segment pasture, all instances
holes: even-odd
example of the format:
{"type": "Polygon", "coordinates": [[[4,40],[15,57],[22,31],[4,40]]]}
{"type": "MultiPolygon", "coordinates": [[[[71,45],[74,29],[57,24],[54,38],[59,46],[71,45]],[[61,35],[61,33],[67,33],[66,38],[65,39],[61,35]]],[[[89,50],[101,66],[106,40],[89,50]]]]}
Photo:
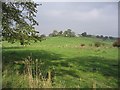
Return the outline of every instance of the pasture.
{"type": "Polygon", "coordinates": [[[49,70],[49,69],[53,70],[54,74],[52,78],[53,79],[52,84],[52,88],[90,88],[94,87],[94,83],[96,88],[117,88],[118,86],[118,48],[112,46],[113,41],[111,40],[107,40],[103,41],[102,39],[93,38],[81,37],[70,37],[72,38],[64,37],[48,37],[47,39],[41,42],[38,41],[37,43],[31,42],[31,45],[23,46],[22,46],[17,42],[13,44],[7,43],[9,42],[4,41],[2,45],[2,53],[3,71],[2,75],[3,81],[3,88],[16,88],[14,87],[20,88],[24,88],[29,87],[28,82],[25,78],[24,80],[24,74],[22,73],[23,69],[23,65],[14,63],[23,60],[29,56],[34,60],[38,59],[38,67],[40,64],[40,71],[45,78],[46,74],[49,70]],[[95,48],[94,43],[99,41],[101,43],[101,47],[96,47],[95,48]],[[82,47],[81,44],[85,44],[82,47]]]}

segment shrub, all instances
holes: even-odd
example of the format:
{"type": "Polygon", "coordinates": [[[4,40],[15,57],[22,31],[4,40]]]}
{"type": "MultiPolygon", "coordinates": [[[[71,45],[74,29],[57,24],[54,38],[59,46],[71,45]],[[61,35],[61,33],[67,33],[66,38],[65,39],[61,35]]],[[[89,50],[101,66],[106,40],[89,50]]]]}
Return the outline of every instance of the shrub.
{"type": "Polygon", "coordinates": [[[120,39],[119,39],[113,43],[113,47],[120,47],[120,39]]]}
{"type": "Polygon", "coordinates": [[[81,44],[82,47],[86,45],[85,44],[81,44]]]}
{"type": "Polygon", "coordinates": [[[100,47],[101,45],[101,43],[100,42],[96,42],[94,43],[95,47],[100,47]]]}

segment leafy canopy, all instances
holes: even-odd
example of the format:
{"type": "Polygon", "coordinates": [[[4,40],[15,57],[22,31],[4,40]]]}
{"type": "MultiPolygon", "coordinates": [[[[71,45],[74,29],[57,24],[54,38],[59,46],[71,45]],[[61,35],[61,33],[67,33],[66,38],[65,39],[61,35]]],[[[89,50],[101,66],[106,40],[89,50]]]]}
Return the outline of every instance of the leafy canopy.
{"type": "Polygon", "coordinates": [[[17,40],[19,40],[22,46],[23,45],[27,43],[31,40],[36,40],[38,38],[37,33],[40,33],[36,31],[35,32],[34,26],[37,25],[38,25],[38,23],[35,19],[37,11],[37,6],[40,5],[33,2],[2,2],[2,34],[4,39],[8,41],[13,43],[17,40]]]}

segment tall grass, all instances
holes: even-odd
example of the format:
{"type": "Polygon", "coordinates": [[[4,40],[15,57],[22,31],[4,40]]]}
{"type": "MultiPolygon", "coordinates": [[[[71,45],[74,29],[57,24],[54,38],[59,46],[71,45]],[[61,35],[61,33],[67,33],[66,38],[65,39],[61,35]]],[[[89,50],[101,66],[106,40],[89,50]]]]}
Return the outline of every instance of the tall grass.
{"type": "MultiPolygon", "coordinates": [[[[17,77],[21,78],[17,80],[20,80],[19,83],[15,83],[17,84],[13,87],[17,86],[21,87],[34,88],[52,88],[52,82],[51,71],[50,69],[47,73],[47,76],[43,76],[40,68],[41,63],[37,60],[39,59],[34,60],[29,56],[22,61],[15,61],[15,64],[23,65],[24,70],[23,70],[21,74],[20,71],[16,70],[14,74],[15,74],[17,75],[12,75],[10,76],[15,78],[17,77]],[[19,84],[22,83],[21,85],[16,85],[19,84]],[[26,82],[26,83],[24,82],[25,80],[26,82]],[[25,86],[23,85],[26,84],[25,86]],[[28,82],[28,86],[27,84],[28,82]]],[[[8,75],[9,74],[7,70],[6,72],[5,70],[4,75],[8,75]]],[[[14,81],[16,80],[12,80],[13,82],[12,81],[13,86],[15,84],[14,81]]],[[[7,84],[9,87],[8,83],[7,84]]]]}

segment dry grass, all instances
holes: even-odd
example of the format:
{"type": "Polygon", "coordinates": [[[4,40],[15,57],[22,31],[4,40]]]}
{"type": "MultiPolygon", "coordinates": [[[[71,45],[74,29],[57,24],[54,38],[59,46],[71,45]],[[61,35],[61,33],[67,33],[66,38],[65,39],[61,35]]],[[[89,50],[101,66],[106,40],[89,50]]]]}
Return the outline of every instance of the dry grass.
{"type": "Polygon", "coordinates": [[[50,69],[48,72],[48,76],[45,78],[46,77],[42,76],[42,72],[41,74],[40,69],[38,63],[39,63],[38,60],[39,59],[33,60],[32,59],[29,55],[27,59],[26,57],[24,61],[17,61],[14,63],[19,64],[24,64],[24,80],[27,80],[29,85],[29,88],[52,88],[51,73],[50,69]]]}

